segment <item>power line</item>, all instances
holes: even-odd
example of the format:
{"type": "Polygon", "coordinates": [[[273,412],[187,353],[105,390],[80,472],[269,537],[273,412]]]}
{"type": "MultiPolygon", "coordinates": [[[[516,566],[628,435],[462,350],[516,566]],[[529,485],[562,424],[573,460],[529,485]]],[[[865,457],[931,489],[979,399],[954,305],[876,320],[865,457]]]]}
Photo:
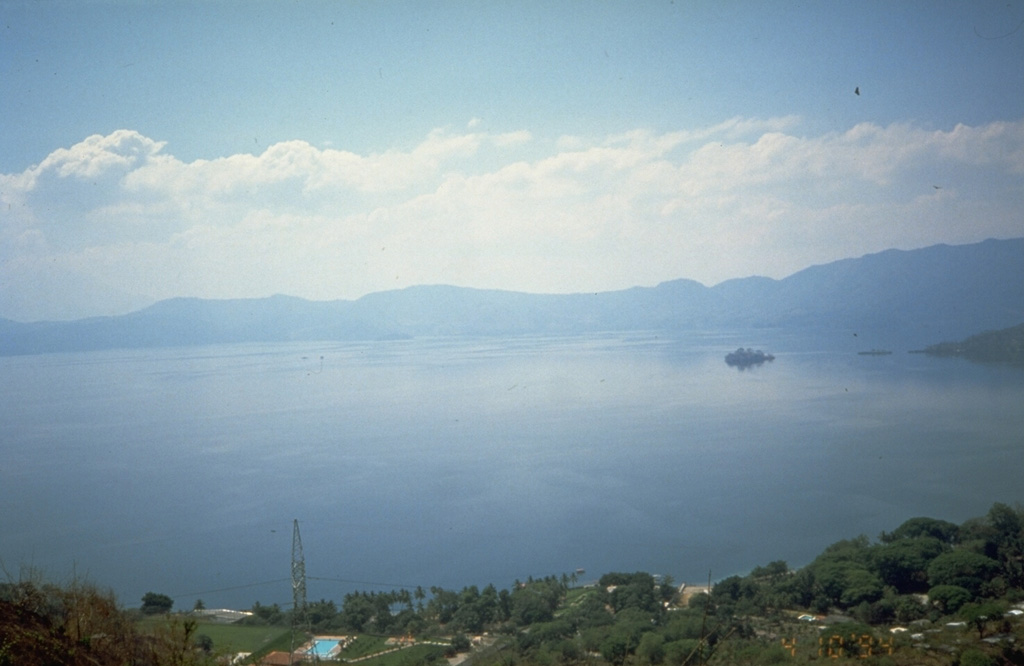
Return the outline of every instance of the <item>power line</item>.
{"type": "Polygon", "coordinates": [[[402,589],[414,589],[421,586],[426,590],[429,586],[373,581],[358,580],[335,578],[325,577],[307,576],[307,580],[312,580],[350,584],[366,585],[380,587],[386,587],[402,589]]]}
{"type": "MultiPolygon", "coordinates": [[[[177,600],[219,593],[279,584],[287,582],[295,582],[290,578],[281,578],[272,580],[256,582],[220,588],[171,595],[171,599],[177,600]]],[[[418,587],[429,589],[429,585],[348,579],[330,577],[305,576],[307,580],[379,587],[385,587],[397,589],[414,589],[418,587]]],[[[290,605],[283,602],[282,607],[290,605]]]]}
{"type": "Polygon", "coordinates": [[[210,590],[179,594],[171,597],[176,600],[180,598],[194,597],[204,595],[237,590],[250,588],[286,582],[290,580],[289,578],[285,578],[268,581],[258,582],[210,590]]]}

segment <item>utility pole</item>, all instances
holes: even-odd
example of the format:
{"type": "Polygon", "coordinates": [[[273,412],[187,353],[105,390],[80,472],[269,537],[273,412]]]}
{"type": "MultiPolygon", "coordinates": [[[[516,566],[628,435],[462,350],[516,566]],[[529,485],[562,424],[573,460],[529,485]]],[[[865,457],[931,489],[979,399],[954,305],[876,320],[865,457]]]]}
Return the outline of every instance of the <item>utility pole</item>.
{"type": "MultiPolygon", "coordinates": [[[[294,519],[294,524],[291,563],[291,576],[293,595],[293,605],[291,627],[291,648],[289,654],[289,665],[294,665],[296,648],[300,646],[306,642],[310,629],[307,607],[305,563],[298,520],[294,519]],[[296,645],[296,638],[297,632],[301,640],[296,645]]],[[[313,659],[318,661],[315,651],[313,651],[313,659]]]]}

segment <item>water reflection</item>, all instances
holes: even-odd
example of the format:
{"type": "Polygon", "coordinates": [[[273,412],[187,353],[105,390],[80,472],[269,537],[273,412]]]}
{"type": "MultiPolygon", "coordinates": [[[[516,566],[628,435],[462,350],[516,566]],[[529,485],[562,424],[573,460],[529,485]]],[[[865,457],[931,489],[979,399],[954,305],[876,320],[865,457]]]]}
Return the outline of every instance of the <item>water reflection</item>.
{"type": "MultiPolygon", "coordinates": [[[[889,530],[911,516],[930,515],[955,521],[983,513],[993,501],[1021,502],[1024,378],[1020,372],[905,354],[869,358],[833,348],[833,340],[799,342],[792,336],[706,332],[672,339],[659,336],[396,342],[353,345],[281,345],[62,355],[0,359],[5,379],[0,436],[6,444],[0,495],[5,511],[1,557],[7,567],[33,563],[61,576],[74,564],[133,603],[146,590],[180,593],[286,578],[291,518],[301,519],[310,575],[457,587],[569,571],[649,570],[688,580],[739,572],[778,558],[799,566],[835,539],[889,530]],[[743,344],[776,353],[775,362],[740,373],[723,364],[723,354],[743,344]]],[[[280,590],[224,592],[217,605],[288,601],[287,585],[280,590]]],[[[339,598],[345,590],[311,585],[311,594],[339,598]]]]}

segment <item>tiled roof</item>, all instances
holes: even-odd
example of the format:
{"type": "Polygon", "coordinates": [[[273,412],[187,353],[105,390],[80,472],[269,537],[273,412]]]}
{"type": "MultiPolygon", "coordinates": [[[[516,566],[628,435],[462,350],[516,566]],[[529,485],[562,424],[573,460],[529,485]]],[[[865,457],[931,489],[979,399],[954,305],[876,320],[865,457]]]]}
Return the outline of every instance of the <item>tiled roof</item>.
{"type": "Polygon", "coordinates": [[[263,657],[259,662],[260,666],[288,666],[291,662],[290,655],[288,652],[280,651],[274,651],[263,657]]]}

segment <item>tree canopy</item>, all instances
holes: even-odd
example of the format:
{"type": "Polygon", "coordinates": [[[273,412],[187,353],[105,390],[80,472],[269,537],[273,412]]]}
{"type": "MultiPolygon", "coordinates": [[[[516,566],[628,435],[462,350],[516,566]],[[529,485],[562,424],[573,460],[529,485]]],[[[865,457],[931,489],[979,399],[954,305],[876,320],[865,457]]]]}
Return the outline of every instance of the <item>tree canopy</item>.
{"type": "Polygon", "coordinates": [[[152,592],[148,592],[142,596],[142,604],[140,610],[145,614],[154,614],[169,613],[173,607],[174,603],[173,599],[167,595],[152,592]]]}

